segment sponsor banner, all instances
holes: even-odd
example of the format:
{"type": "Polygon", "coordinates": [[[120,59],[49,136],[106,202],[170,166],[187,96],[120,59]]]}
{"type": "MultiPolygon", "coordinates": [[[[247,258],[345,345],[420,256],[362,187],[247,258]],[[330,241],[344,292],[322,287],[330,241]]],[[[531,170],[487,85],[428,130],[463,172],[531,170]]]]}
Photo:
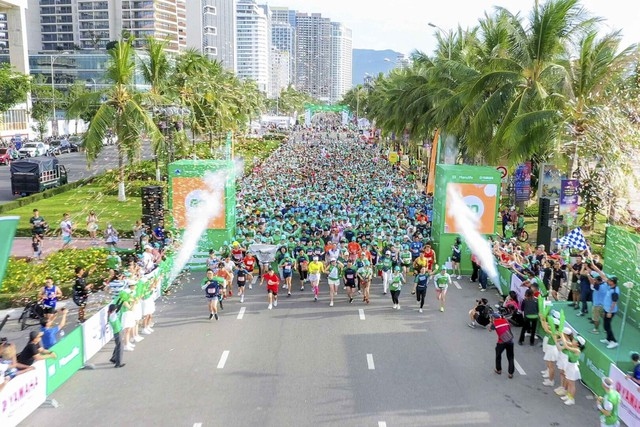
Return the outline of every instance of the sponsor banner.
{"type": "Polygon", "coordinates": [[[514,183],[515,199],[516,203],[521,202],[525,202],[530,199],[531,189],[531,177],[532,167],[530,161],[518,165],[515,170],[514,177],[514,183]]]}
{"type": "Polygon", "coordinates": [[[0,390],[0,426],[7,427],[12,427],[16,426],[40,406],[46,400],[46,372],[45,361],[37,361],[32,365],[35,369],[19,375],[9,381],[0,390]]]}
{"type": "MultiPolygon", "coordinates": [[[[602,395],[603,389],[601,384],[602,378],[609,375],[611,360],[599,347],[588,342],[580,356],[579,365],[582,381],[592,390],[598,395],[602,395]]],[[[574,335],[578,331],[567,322],[567,326],[574,330],[574,335]]]]}
{"type": "Polygon", "coordinates": [[[499,284],[494,284],[502,296],[503,295],[508,295],[512,281],[512,277],[513,275],[512,271],[498,264],[497,266],[500,282],[499,284]]]}
{"type": "MultiPolygon", "coordinates": [[[[465,203],[475,215],[477,223],[477,229],[480,234],[493,234],[495,230],[496,214],[497,216],[496,208],[497,198],[499,197],[497,184],[486,184],[454,183],[447,183],[447,195],[449,186],[454,186],[460,193],[465,203]]],[[[453,216],[450,211],[448,203],[446,209],[444,233],[460,233],[457,227],[453,216]]]]}
{"type": "Polygon", "coordinates": [[[83,355],[84,359],[82,360],[85,362],[94,356],[97,352],[101,350],[103,346],[113,338],[113,334],[108,321],[108,306],[105,306],[99,311],[84,322],[81,327],[82,329],[84,348],[83,355]]]}
{"type": "Polygon", "coordinates": [[[563,223],[569,227],[573,227],[577,222],[579,199],[579,190],[580,184],[578,179],[562,179],[561,183],[559,205],[559,214],[563,216],[563,223]]]}
{"type": "Polygon", "coordinates": [[[625,378],[625,375],[613,362],[610,367],[609,376],[614,382],[616,391],[620,394],[621,398],[619,410],[619,417],[627,426],[640,426],[640,386],[639,386],[631,380],[625,378]]]}
{"type": "Polygon", "coordinates": [[[84,366],[83,345],[83,335],[81,327],[78,327],[69,333],[59,342],[50,349],[55,353],[57,357],[46,359],[46,392],[47,396],[51,394],[65,382],[78,370],[84,366]]]}
{"type": "Polygon", "coordinates": [[[540,168],[538,198],[544,197],[556,200],[560,197],[560,193],[562,173],[558,167],[552,164],[542,164],[538,167],[540,168]]]}
{"type": "Polygon", "coordinates": [[[217,190],[213,191],[201,177],[174,177],[172,184],[173,209],[172,211],[175,227],[179,229],[183,229],[187,226],[189,216],[195,212],[200,205],[204,204],[206,199],[210,197],[214,197],[218,200],[217,205],[222,207],[218,210],[218,214],[211,218],[207,226],[208,229],[226,229],[225,200],[225,195],[223,190],[217,190]]]}

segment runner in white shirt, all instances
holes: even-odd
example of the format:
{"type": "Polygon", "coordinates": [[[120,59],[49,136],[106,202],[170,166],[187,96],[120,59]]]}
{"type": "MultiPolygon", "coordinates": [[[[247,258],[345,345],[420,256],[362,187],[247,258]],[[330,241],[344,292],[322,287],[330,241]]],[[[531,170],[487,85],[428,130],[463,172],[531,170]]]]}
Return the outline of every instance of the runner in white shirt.
{"type": "Polygon", "coordinates": [[[446,267],[443,265],[440,270],[440,272],[434,276],[435,289],[438,301],[440,302],[440,311],[444,313],[444,308],[446,299],[446,295],[448,287],[452,282],[450,275],[446,272],[446,267]]]}

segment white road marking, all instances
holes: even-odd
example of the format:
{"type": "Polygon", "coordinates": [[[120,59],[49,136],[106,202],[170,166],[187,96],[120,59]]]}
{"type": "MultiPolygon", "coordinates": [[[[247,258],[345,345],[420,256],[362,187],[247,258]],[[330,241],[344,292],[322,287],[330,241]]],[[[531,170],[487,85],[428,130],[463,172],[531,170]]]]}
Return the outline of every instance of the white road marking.
{"type": "Polygon", "coordinates": [[[225,365],[229,355],[229,351],[224,351],[221,356],[221,357],[217,366],[217,369],[223,369],[225,365]]]}
{"type": "Polygon", "coordinates": [[[242,320],[245,312],[246,311],[246,307],[241,307],[241,308],[238,314],[237,318],[238,320],[242,320]]]}
{"type": "Polygon", "coordinates": [[[453,281],[453,283],[457,289],[461,290],[462,288],[460,284],[459,285],[458,281],[453,281]]]}
{"type": "Polygon", "coordinates": [[[364,311],[363,309],[359,309],[359,316],[360,320],[365,320],[365,316],[364,311]]]}
{"type": "Polygon", "coordinates": [[[367,361],[368,369],[370,370],[374,370],[375,368],[373,357],[373,355],[371,354],[367,354],[366,357],[367,357],[367,361]]]}
{"type": "Polygon", "coordinates": [[[202,423],[195,423],[194,422],[193,427],[202,427],[202,423]]]}
{"type": "Polygon", "coordinates": [[[523,376],[526,376],[526,373],[519,363],[514,358],[514,361],[515,367],[519,374],[523,376]]]}
{"type": "Polygon", "coordinates": [[[594,400],[594,396],[592,395],[587,395],[586,398],[588,400],[594,400]]]}
{"type": "Polygon", "coordinates": [[[378,423],[378,427],[387,427],[387,425],[385,421],[379,421],[378,423]]]}

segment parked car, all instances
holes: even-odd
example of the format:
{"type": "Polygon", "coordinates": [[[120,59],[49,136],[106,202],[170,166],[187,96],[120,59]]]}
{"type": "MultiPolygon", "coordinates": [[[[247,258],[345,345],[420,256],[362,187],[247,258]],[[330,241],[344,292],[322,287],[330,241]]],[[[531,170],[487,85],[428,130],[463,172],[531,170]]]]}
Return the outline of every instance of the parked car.
{"type": "Polygon", "coordinates": [[[17,151],[11,148],[0,148],[0,164],[3,165],[9,165],[11,161],[17,159],[18,157],[17,151]]]}
{"type": "Polygon", "coordinates": [[[28,142],[23,145],[18,152],[20,158],[44,156],[47,152],[49,148],[48,145],[41,142],[28,142]]]}
{"type": "Polygon", "coordinates": [[[47,151],[47,155],[58,155],[64,153],[78,152],[78,145],[72,143],[66,139],[62,139],[60,140],[55,140],[51,141],[49,150],[47,151]]]}

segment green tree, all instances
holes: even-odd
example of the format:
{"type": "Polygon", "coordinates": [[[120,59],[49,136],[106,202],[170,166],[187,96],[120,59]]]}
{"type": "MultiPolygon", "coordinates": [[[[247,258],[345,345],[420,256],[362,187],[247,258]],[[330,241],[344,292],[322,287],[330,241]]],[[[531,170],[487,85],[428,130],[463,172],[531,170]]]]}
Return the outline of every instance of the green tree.
{"type": "Polygon", "coordinates": [[[84,111],[92,105],[100,105],[91,121],[88,129],[84,136],[84,144],[87,160],[89,164],[93,162],[102,149],[104,141],[111,131],[117,138],[118,162],[119,172],[118,201],[125,201],[125,157],[131,162],[139,157],[143,133],[149,138],[153,146],[161,143],[162,136],[149,114],[144,107],[149,95],[135,90],[134,83],[136,68],[132,38],[120,40],[108,51],[109,63],[105,76],[106,87],[104,91],[90,93],[76,100],[69,108],[69,113],[74,116],[79,111],[84,111]]]}
{"type": "Polygon", "coordinates": [[[44,76],[38,76],[32,83],[30,86],[32,104],[30,113],[31,117],[36,123],[33,129],[37,132],[40,140],[44,140],[48,127],[48,122],[53,119],[53,99],[54,95],[58,99],[62,99],[62,94],[57,90],[52,88],[50,84],[44,82],[44,76]]]}
{"type": "Polygon", "coordinates": [[[30,77],[27,75],[13,71],[9,64],[3,63],[5,64],[0,64],[0,86],[2,89],[0,92],[0,114],[8,110],[15,105],[26,101],[30,86],[30,77]]]}

